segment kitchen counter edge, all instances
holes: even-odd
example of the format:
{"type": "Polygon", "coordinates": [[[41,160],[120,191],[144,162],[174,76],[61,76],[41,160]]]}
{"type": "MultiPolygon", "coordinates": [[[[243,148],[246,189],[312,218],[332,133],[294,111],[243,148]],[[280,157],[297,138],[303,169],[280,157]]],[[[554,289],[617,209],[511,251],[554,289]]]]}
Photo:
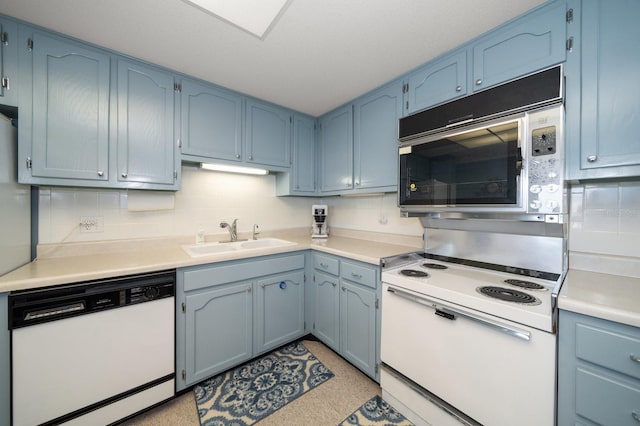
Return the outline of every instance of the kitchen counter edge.
{"type": "Polygon", "coordinates": [[[564,310],[612,321],[640,328],[640,278],[630,277],[589,271],[570,269],[564,282],[558,300],[558,308],[564,310]]]}
{"type": "Polygon", "coordinates": [[[191,257],[184,252],[180,245],[139,250],[123,250],[118,252],[96,253],[84,255],[38,259],[0,277],[0,293],[41,288],[52,286],[149,272],[236,260],[249,259],[264,256],[308,250],[314,250],[336,255],[367,263],[377,265],[383,257],[415,251],[416,247],[392,244],[352,238],[333,236],[326,240],[312,240],[307,237],[286,238],[297,245],[241,252],[235,252],[198,257],[191,257]]]}

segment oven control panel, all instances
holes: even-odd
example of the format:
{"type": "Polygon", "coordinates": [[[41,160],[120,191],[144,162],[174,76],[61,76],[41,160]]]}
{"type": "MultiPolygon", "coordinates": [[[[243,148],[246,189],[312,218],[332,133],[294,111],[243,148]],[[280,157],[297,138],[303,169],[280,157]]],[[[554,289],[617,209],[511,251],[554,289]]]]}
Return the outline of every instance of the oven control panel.
{"type": "Polygon", "coordinates": [[[563,106],[559,105],[549,108],[528,113],[529,136],[528,163],[528,212],[550,215],[556,215],[565,213],[564,192],[564,176],[563,139],[561,123],[563,106]]]}

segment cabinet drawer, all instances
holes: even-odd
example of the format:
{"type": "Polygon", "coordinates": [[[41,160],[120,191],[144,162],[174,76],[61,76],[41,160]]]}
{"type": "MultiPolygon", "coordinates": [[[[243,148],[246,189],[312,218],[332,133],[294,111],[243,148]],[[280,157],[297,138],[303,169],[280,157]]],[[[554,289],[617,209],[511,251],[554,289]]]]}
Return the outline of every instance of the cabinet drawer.
{"type": "Polygon", "coordinates": [[[634,328],[618,324],[615,330],[602,328],[577,322],[576,327],[576,357],[635,378],[640,379],[640,331],[634,328]]]}
{"type": "Polygon", "coordinates": [[[638,423],[634,416],[640,418],[640,382],[629,380],[622,381],[604,374],[579,367],[576,372],[576,414],[602,425],[637,425],[638,423]]]}
{"type": "Polygon", "coordinates": [[[328,273],[335,275],[339,275],[339,260],[331,257],[316,254],[314,257],[314,265],[315,269],[321,270],[328,273]]]}
{"type": "Polygon", "coordinates": [[[304,254],[290,256],[270,258],[259,260],[235,262],[229,264],[211,265],[190,268],[184,272],[184,291],[189,291],[221,284],[230,283],[283,272],[304,268],[304,254]]]}
{"type": "Polygon", "coordinates": [[[377,272],[376,269],[358,265],[347,261],[342,261],[342,278],[354,282],[373,288],[376,288],[376,276],[377,272]]]}

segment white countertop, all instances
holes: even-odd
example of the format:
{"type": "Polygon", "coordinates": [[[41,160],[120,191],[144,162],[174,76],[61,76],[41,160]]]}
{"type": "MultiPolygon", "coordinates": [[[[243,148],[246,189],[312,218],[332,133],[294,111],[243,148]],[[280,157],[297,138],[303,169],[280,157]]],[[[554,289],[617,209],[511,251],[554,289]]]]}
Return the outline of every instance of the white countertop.
{"type": "Polygon", "coordinates": [[[415,245],[396,244],[366,239],[343,236],[333,235],[325,240],[312,240],[308,235],[276,235],[280,238],[297,243],[296,245],[243,252],[237,251],[194,258],[187,255],[176,240],[138,240],[83,244],[79,243],[61,246],[57,253],[50,253],[26,265],[0,277],[0,293],[77,282],[211,263],[311,249],[377,265],[383,257],[419,250],[415,245]]]}
{"type": "Polygon", "coordinates": [[[558,307],[561,309],[633,326],[640,327],[640,278],[630,277],[589,271],[570,269],[564,282],[558,300],[558,307]]]}

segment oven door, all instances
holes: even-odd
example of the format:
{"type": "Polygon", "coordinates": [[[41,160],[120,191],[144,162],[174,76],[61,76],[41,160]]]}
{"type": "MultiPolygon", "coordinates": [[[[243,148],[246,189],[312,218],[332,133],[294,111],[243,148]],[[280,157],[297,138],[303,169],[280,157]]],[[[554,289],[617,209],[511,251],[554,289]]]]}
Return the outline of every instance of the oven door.
{"type": "MultiPolygon", "coordinates": [[[[555,335],[446,303],[384,283],[382,301],[381,356],[382,362],[471,418],[483,424],[495,426],[530,425],[554,425],[555,410],[555,335]]],[[[384,379],[381,384],[384,392],[385,386],[384,379]]],[[[423,419],[430,423],[432,419],[423,419]]]]}
{"type": "Polygon", "coordinates": [[[442,133],[426,136],[413,140],[399,148],[399,205],[407,210],[420,210],[426,207],[433,207],[428,211],[477,211],[478,209],[490,211],[502,211],[523,210],[521,179],[522,165],[522,152],[523,114],[517,115],[442,133]]]}

